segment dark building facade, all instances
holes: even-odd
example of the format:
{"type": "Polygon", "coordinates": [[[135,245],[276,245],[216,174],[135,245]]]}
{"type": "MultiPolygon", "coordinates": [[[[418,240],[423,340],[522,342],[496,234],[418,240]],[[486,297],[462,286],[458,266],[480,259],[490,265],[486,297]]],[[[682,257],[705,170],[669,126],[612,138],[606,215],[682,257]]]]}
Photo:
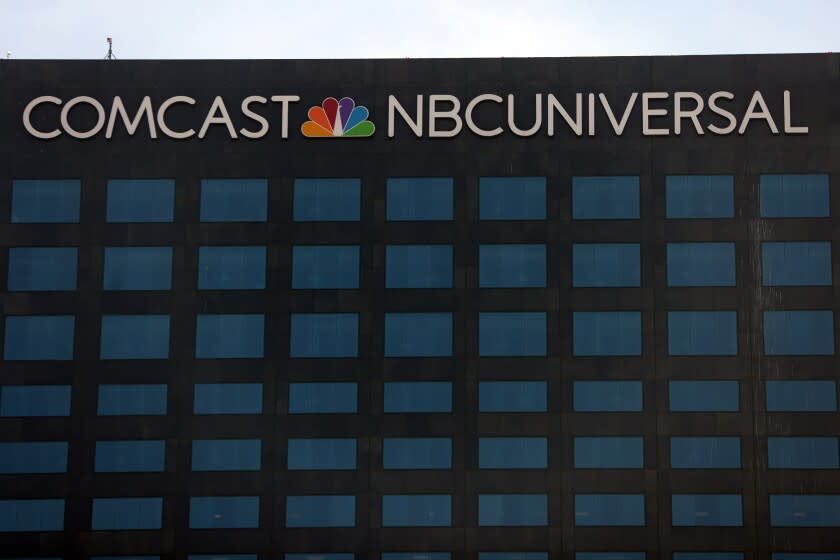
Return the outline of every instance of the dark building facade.
{"type": "Polygon", "coordinates": [[[0,557],[79,558],[105,557],[438,560],[823,560],[840,558],[840,481],[837,342],[840,262],[840,55],[791,55],[564,59],[39,62],[0,62],[0,341],[0,557]]]}

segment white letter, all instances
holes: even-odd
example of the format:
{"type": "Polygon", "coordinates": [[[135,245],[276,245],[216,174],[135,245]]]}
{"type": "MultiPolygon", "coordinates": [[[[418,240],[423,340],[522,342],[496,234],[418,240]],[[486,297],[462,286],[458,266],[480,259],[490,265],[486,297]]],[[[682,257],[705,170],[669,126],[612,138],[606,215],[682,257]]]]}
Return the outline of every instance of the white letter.
{"type": "Polygon", "coordinates": [[[764,119],[767,123],[772,133],[776,134],[780,133],[767,107],[760,91],[755,91],[739,128],[739,134],[744,134],[750,120],[755,118],[760,119],[764,119]],[[760,105],[761,111],[755,111],[756,105],[760,105]]]}
{"type": "Polygon", "coordinates": [[[416,95],[416,118],[414,121],[393,95],[389,95],[388,102],[388,137],[394,137],[394,110],[396,110],[418,138],[423,136],[423,95],[416,95]]]}
{"type": "Polygon", "coordinates": [[[704,107],[704,102],[701,96],[694,92],[675,92],[674,97],[675,102],[674,119],[674,131],[675,135],[681,135],[681,120],[685,118],[690,118],[694,125],[696,131],[698,135],[704,135],[704,131],[697,117],[702,111],[704,107]],[[691,99],[695,101],[695,108],[690,110],[683,110],[681,105],[682,99],[691,99]]]}
{"type": "Polygon", "coordinates": [[[62,100],[53,96],[41,96],[34,99],[27,104],[23,113],[23,123],[26,130],[33,136],[37,138],[46,140],[54,138],[60,135],[61,132],[58,128],[50,132],[41,132],[34,128],[30,121],[31,113],[35,107],[43,103],[50,103],[58,105],[62,105],[62,100]]]}
{"type": "Polygon", "coordinates": [[[116,96],[113,101],[106,131],[106,139],[112,138],[115,123],[117,115],[121,116],[123,122],[129,135],[133,136],[139,127],[140,123],[145,113],[147,119],[151,138],[156,139],[157,135],[154,123],[154,119],[151,101],[149,95],[144,97],[133,120],[130,119],[120,97],[116,96]]]}
{"type": "Polygon", "coordinates": [[[75,138],[82,139],[87,139],[92,137],[98,133],[105,124],[105,111],[103,106],[96,100],[87,96],[80,96],[70,100],[62,109],[60,116],[62,127],[66,132],[75,138]],[[71,109],[79,103],[86,103],[92,106],[97,111],[97,123],[92,129],[86,132],[81,132],[77,131],[70,126],[67,118],[71,109]]]}
{"type": "Polygon", "coordinates": [[[650,127],[650,118],[657,116],[667,116],[667,109],[651,109],[649,105],[651,99],[667,99],[670,95],[666,92],[643,92],[642,98],[643,136],[666,136],[670,133],[669,129],[653,128],[650,127]]]}
{"type": "Polygon", "coordinates": [[[195,135],[195,130],[191,128],[185,131],[181,132],[174,131],[167,126],[165,122],[165,114],[169,107],[176,103],[186,103],[193,106],[196,102],[193,98],[185,96],[175,96],[164,101],[158,109],[157,118],[159,128],[168,136],[175,139],[184,139],[195,135]]]}
{"type": "Polygon", "coordinates": [[[281,108],[282,114],[281,119],[281,138],[288,138],[288,118],[289,102],[298,102],[301,98],[296,95],[275,95],[271,97],[271,101],[281,103],[281,108]]]}
{"type": "Polygon", "coordinates": [[[477,135],[484,137],[491,137],[499,135],[503,133],[503,130],[500,126],[490,130],[480,129],[474,122],[472,116],[473,111],[479,103],[486,101],[491,101],[497,103],[501,103],[504,101],[500,96],[492,94],[481,94],[470,101],[466,107],[465,112],[465,120],[468,128],[477,135]]]}
{"type": "Polygon", "coordinates": [[[445,94],[440,95],[429,95],[429,137],[453,137],[460,133],[462,126],[462,121],[458,113],[460,109],[460,102],[456,96],[445,94]],[[455,121],[455,125],[452,130],[444,131],[437,130],[436,125],[436,120],[445,118],[455,121]],[[448,111],[440,111],[436,109],[437,103],[442,101],[452,103],[452,109],[448,111]]]}
{"type": "Polygon", "coordinates": [[[599,98],[617,136],[621,136],[628,120],[633,107],[638,96],[638,92],[633,92],[626,106],[620,123],[617,122],[606,97],[603,93],[599,93],[599,98]]]}
{"type": "Polygon", "coordinates": [[[577,136],[582,136],[583,130],[582,93],[576,93],[576,106],[575,119],[573,120],[566,110],[553,94],[548,94],[548,136],[554,136],[554,114],[553,109],[559,112],[565,121],[577,136]]]}
{"type": "Polygon", "coordinates": [[[538,93],[535,96],[535,123],[530,129],[524,130],[518,128],[515,123],[514,116],[515,107],[514,106],[514,100],[515,98],[513,94],[508,94],[508,123],[511,130],[518,136],[525,137],[535,135],[542,125],[542,95],[538,93]]]}
{"type": "Polygon", "coordinates": [[[198,135],[200,139],[205,137],[208,129],[211,124],[223,124],[227,127],[229,134],[232,139],[238,138],[233,124],[230,118],[223,100],[221,96],[216,96],[201,128],[198,135]],[[215,116],[218,111],[221,116],[215,116]]]}
{"type": "Polygon", "coordinates": [[[268,133],[269,127],[268,121],[260,115],[250,110],[249,105],[253,103],[267,104],[268,100],[264,97],[260,96],[249,96],[242,101],[241,108],[243,115],[259,123],[261,127],[256,131],[249,131],[243,127],[239,132],[244,136],[251,139],[257,139],[263,137],[268,133]]]}
{"type": "Polygon", "coordinates": [[[591,138],[595,136],[595,95],[591,93],[588,96],[588,134],[591,138]]]}
{"type": "Polygon", "coordinates": [[[712,94],[708,100],[708,107],[712,112],[725,118],[730,124],[723,128],[714,125],[710,125],[706,128],[714,134],[721,135],[726,135],[732,133],[735,129],[737,125],[737,121],[733,113],[719,107],[715,102],[721,98],[731,100],[735,97],[733,93],[725,91],[719,91],[712,94]]]}
{"type": "Polygon", "coordinates": [[[786,90],[784,92],[784,132],[790,134],[808,134],[809,130],[808,126],[795,127],[791,125],[790,91],[786,90]]]}

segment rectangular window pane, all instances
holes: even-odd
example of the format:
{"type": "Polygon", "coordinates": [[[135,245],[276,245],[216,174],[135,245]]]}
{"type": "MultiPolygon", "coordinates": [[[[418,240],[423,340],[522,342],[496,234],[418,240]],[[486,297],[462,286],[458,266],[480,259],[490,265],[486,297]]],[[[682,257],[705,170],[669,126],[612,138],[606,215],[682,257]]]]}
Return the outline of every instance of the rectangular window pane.
{"type": "Polygon", "coordinates": [[[645,560],[645,552],[575,552],[575,560],[645,560]]]}
{"type": "Polygon", "coordinates": [[[572,217],[577,220],[590,219],[636,219],[640,218],[639,177],[633,176],[593,176],[589,177],[573,177],[572,188],[572,217]]]}
{"type": "Polygon", "coordinates": [[[31,532],[62,531],[64,527],[64,514],[65,504],[63,499],[36,499],[34,500],[0,500],[0,532],[31,532]]]}
{"type": "Polygon", "coordinates": [[[188,560],[257,560],[259,555],[253,554],[236,554],[214,555],[191,555],[186,556],[188,560]]]}
{"type": "Polygon", "coordinates": [[[737,317],[735,311],[670,311],[668,315],[668,348],[670,356],[697,356],[701,355],[732,356],[737,355],[738,346],[737,335],[737,317]]]}
{"type": "Polygon", "coordinates": [[[385,313],[385,357],[435,357],[452,355],[452,313],[385,313]]]}
{"type": "Polygon", "coordinates": [[[573,312],[573,355],[578,356],[632,356],[641,355],[641,313],[636,311],[605,311],[601,312],[573,312]]]}
{"type": "Polygon", "coordinates": [[[264,316],[260,314],[241,314],[209,315],[199,314],[197,318],[196,345],[196,359],[253,358],[262,358],[264,350],[264,316]]]}
{"type": "Polygon", "coordinates": [[[79,223],[80,195],[80,180],[12,180],[12,200],[11,223],[79,223]]]}
{"type": "Polygon", "coordinates": [[[286,553],[283,560],[355,560],[355,553],[286,553]]]}
{"type": "Polygon", "coordinates": [[[193,440],[192,445],[192,471],[259,471],[261,464],[261,439],[212,439],[210,440],[193,440]]]}
{"type": "Polygon", "coordinates": [[[640,469],[644,467],[644,442],[642,437],[574,437],[574,465],[576,469],[640,469]]]}
{"type": "Polygon", "coordinates": [[[32,474],[63,473],[67,471],[67,460],[68,442],[0,442],[0,474],[32,474]]]}
{"type": "Polygon", "coordinates": [[[676,469],[736,469],[741,467],[740,437],[670,437],[671,468],[676,469]]]}
{"type": "Polygon", "coordinates": [[[234,529],[259,527],[259,506],[260,498],[256,496],[229,496],[221,497],[216,496],[212,497],[191,497],[189,511],[189,528],[194,529],[210,529],[225,528],[234,529]]]}
{"type": "Polygon", "coordinates": [[[322,245],[320,246],[294,246],[292,252],[292,289],[357,289],[359,285],[359,245],[322,245]]]}
{"type": "Polygon", "coordinates": [[[760,198],[761,216],[767,218],[818,217],[829,217],[829,178],[827,174],[767,174],[760,176],[760,198]]]}
{"type": "Polygon", "coordinates": [[[449,288],[453,287],[453,254],[451,245],[386,245],[386,288],[405,289],[438,289],[449,288]]]}
{"type": "Polygon", "coordinates": [[[200,217],[201,222],[265,222],[267,218],[268,183],[266,179],[202,179],[201,184],[200,217]]]}
{"type": "Polygon", "coordinates": [[[129,179],[127,180],[109,180],[107,186],[107,200],[106,221],[111,223],[122,222],[172,222],[174,215],[175,181],[167,179],[129,179]]]}
{"type": "Polygon", "coordinates": [[[735,255],[735,243],[667,243],[667,264],[668,286],[672,287],[693,286],[736,286],[735,255]]]}
{"type": "Polygon", "coordinates": [[[291,528],[314,527],[355,527],[355,496],[333,495],[325,495],[321,496],[286,496],[286,527],[291,528]]]}
{"type": "Polygon", "coordinates": [[[772,527],[840,527],[840,495],[770,495],[770,514],[772,527]]]}
{"type": "Polygon", "coordinates": [[[641,412],[643,408],[643,399],[642,382],[638,381],[575,381],[573,385],[574,412],[641,412]]]}
{"type": "Polygon", "coordinates": [[[792,310],[790,311],[764,311],[764,355],[834,355],[833,311],[827,310],[792,310]]]}
{"type": "Polygon", "coordinates": [[[730,175],[675,175],[666,177],[666,218],[674,219],[734,218],[734,177],[730,175]]]}
{"type": "Polygon", "coordinates": [[[743,526],[742,511],[742,496],[735,494],[673,494],[672,499],[672,526],[743,526]]]}
{"type": "Polygon", "coordinates": [[[0,417],[34,417],[69,416],[71,401],[71,386],[67,385],[20,386],[10,385],[0,386],[0,417]]]}
{"type": "Polygon", "coordinates": [[[575,494],[575,526],[645,526],[645,495],[629,494],[575,494]]]}
{"type": "Polygon", "coordinates": [[[383,469],[450,469],[452,461],[452,438],[383,438],[383,469]]]}
{"type": "Polygon", "coordinates": [[[669,381],[669,406],[671,412],[739,412],[739,386],[737,381],[669,381]]]}
{"type": "Polygon", "coordinates": [[[492,382],[479,382],[479,412],[491,413],[542,412],[547,412],[547,386],[546,382],[537,381],[533,382],[506,381],[492,382]]]}
{"type": "Polygon", "coordinates": [[[288,470],[356,470],[356,438],[315,438],[299,439],[289,438],[287,448],[288,470]]]}
{"type": "Polygon", "coordinates": [[[448,552],[416,552],[394,553],[383,552],[381,555],[381,560],[451,560],[451,554],[448,552]]]}
{"type": "Polygon", "coordinates": [[[479,516],[479,526],[548,526],[548,496],[544,494],[479,494],[478,506],[479,516]]]}
{"type": "Polygon", "coordinates": [[[161,528],[163,499],[159,497],[149,498],[93,498],[91,525],[92,530],[152,530],[161,528]]]}
{"type": "Polygon", "coordinates": [[[744,556],[743,552],[674,552],[672,556],[672,560],[743,560],[744,556]]]}
{"type": "Polygon", "coordinates": [[[453,178],[387,178],[387,221],[448,221],[453,219],[453,178]]]}
{"type": "Polygon", "coordinates": [[[837,389],[834,381],[766,381],[767,412],[837,412],[837,389]]]}
{"type": "Polygon", "coordinates": [[[768,437],[768,467],[772,469],[835,469],[840,468],[840,457],[838,453],[838,438],[834,437],[768,437]]]}
{"type": "Polygon", "coordinates": [[[295,179],[294,186],[294,221],[298,222],[313,221],[358,221],[360,217],[360,202],[361,194],[360,179],[343,178],[341,179],[295,179]]]}
{"type": "Polygon", "coordinates": [[[480,220],[544,220],[546,216],[546,177],[481,177],[479,180],[480,220]]]}
{"type": "Polygon", "coordinates": [[[762,242],[762,278],[764,286],[832,286],[832,273],[831,242],[762,242]]]}
{"type": "Polygon", "coordinates": [[[104,290],[111,291],[171,290],[172,273],[172,247],[105,247],[104,252],[104,290]]]}
{"type": "Polygon", "coordinates": [[[387,495],[382,497],[382,527],[451,527],[451,495],[429,495],[387,495]]]}
{"type": "Polygon", "coordinates": [[[116,415],[165,415],[167,411],[167,385],[161,384],[144,385],[138,384],[136,385],[100,385],[98,391],[98,414],[103,416],[116,415]]]}
{"type": "Polygon", "coordinates": [[[640,287],[640,245],[635,243],[574,243],[572,247],[572,257],[573,287],[640,287]]]}
{"type": "Polygon", "coordinates": [[[318,414],[341,413],[355,413],[357,409],[357,383],[343,382],[345,383],[289,383],[289,414],[318,414]]]}
{"type": "Polygon", "coordinates": [[[239,384],[228,383],[224,384],[196,384],[194,398],[194,414],[262,414],[262,384],[257,383],[249,384],[239,384]]]}
{"type": "Polygon", "coordinates": [[[479,552],[479,560],[548,560],[548,552],[479,552]]]}
{"type": "Polygon", "coordinates": [[[384,387],[384,413],[448,413],[452,411],[452,384],[448,382],[385,382],[384,387]]]}
{"type": "Polygon", "coordinates": [[[261,290],[265,288],[266,247],[262,246],[204,246],[199,248],[198,279],[198,290],[261,290]]]}
{"type": "Polygon", "coordinates": [[[840,552],[836,553],[822,553],[818,552],[812,553],[783,553],[775,552],[771,554],[771,560],[840,560],[840,552]]]}
{"type": "Polygon", "coordinates": [[[543,469],[547,468],[548,459],[547,438],[543,437],[479,437],[479,468],[486,469],[543,469]]]}
{"type": "Polygon", "coordinates": [[[101,334],[100,359],[106,360],[115,359],[166,359],[169,355],[169,337],[170,317],[166,315],[104,315],[101,321],[101,334]]]}
{"type": "Polygon", "coordinates": [[[358,313],[292,313],[291,318],[291,328],[290,357],[295,358],[328,358],[358,357],[358,313]]]}
{"type": "Polygon", "coordinates": [[[73,356],[74,332],[74,316],[50,316],[7,316],[5,324],[4,359],[8,361],[25,361],[42,360],[59,361],[72,360],[73,356]]]}
{"type": "Polygon", "coordinates": [[[479,312],[479,356],[546,356],[547,348],[547,314],[543,312],[479,312]]]}
{"type": "Polygon", "coordinates": [[[97,441],[95,451],[95,472],[160,472],[164,470],[165,454],[165,440],[144,440],[142,441],[97,441]]]}
{"type": "Polygon", "coordinates": [[[481,244],[479,248],[479,288],[515,288],[546,287],[546,246],[542,244],[481,244]]]}
{"type": "Polygon", "coordinates": [[[7,289],[11,292],[16,291],[71,291],[76,290],[77,282],[77,260],[78,249],[74,247],[23,247],[23,248],[9,248],[8,275],[7,289]]]}

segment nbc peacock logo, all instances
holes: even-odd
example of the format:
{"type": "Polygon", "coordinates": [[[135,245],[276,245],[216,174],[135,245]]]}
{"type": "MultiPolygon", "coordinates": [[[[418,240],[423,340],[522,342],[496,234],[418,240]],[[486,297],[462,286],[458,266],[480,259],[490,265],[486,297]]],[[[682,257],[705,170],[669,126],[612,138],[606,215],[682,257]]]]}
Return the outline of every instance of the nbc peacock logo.
{"type": "Polygon", "coordinates": [[[375,131],[375,124],[369,120],[369,110],[363,106],[357,106],[352,98],[344,97],[338,100],[332,97],[327,97],[320,106],[314,106],[309,109],[308,114],[309,120],[300,127],[303,135],[310,138],[361,137],[371,137],[375,131]]]}

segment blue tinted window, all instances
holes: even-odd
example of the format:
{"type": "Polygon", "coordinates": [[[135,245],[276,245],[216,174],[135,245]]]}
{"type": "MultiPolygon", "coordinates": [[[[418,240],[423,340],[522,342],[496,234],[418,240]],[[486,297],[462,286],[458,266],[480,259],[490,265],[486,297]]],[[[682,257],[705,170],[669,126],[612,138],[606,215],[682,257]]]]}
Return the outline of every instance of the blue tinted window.
{"type": "Polygon", "coordinates": [[[165,415],[167,411],[167,386],[163,384],[153,384],[149,385],[138,384],[134,385],[100,385],[98,392],[98,414],[103,416],[114,415],[165,415]]]}
{"type": "Polygon", "coordinates": [[[798,310],[794,311],[764,311],[764,355],[834,355],[834,344],[833,313],[829,310],[798,310]]]}
{"type": "Polygon", "coordinates": [[[169,354],[169,333],[170,319],[168,315],[104,315],[101,322],[101,335],[100,358],[104,360],[113,359],[167,359],[169,354]]]}
{"type": "Polygon", "coordinates": [[[840,495],[770,495],[770,514],[772,527],[840,527],[840,495]]]}
{"type": "Polygon", "coordinates": [[[381,560],[450,560],[452,555],[448,552],[417,552],[391,553],[383,552],[381,555],[381,560]]]}
{"type": "Polygon", "coordinates": [[[292,313],[291,318],[291,328],[290,357],[295,358],[329,358],[354,357],[358,356],[358,313],[292,313]]]}
{"type": "Polygon", "coordinates": [[[452,411],[452,384],[448,382],[385,382],[384,387],[384,413],[447,413],[452,411]]]}
{"type": "Polygon", "coordinates": [[[575,560],[645,560],[645,552],[575,552],[575,560]]]}
{"type": "Polygon", "coordinates": [[[479,412],[493,413],[498,412],[547,412],[547,383],[540,381],[505,381],[491,382],[479,382],[479,412]]]}
{"type": "Polygon", "coordinates": [[[65,504],[63,499],[37,499],[35,500],[0,500],[0,532],[29,532],[62,531],[64,527],[64,510],[65,504]]]}
{"type": "Polygon", "coordinates": [[[172,266],[172,247],[106,247],[104,251],[104,290],[171,290],[172,266]]]}
{"type": "Polygon", "coordinates": [[[827,174],[775,174],[775,175],[760,175],[760,198],[761,216],[766,218],[789,217],[828,217],[830,212],[829,201],[829,179],[827,174]]]}
{"type": "Polygon", "coordinates": [[[777,553],[775,552],[771,554],[771,560],[840,560],[840,553],[818,553],[820,552],[812,553],[777,553]]]}
{"type": "Polygon", "coordinates": [[[741,462],[740,437],[670,437],[671,469],[718,469],[741,468],[741,462]]]}
{"type": "Polygon", "coordinates": [[[203,290],[260,290],[265,288],[266,247],[262,246],[205,246],[199,248],[198,279],[198,289],[203,290]]]}
{"type": "Polygon", "coordinates": [[[174,214],[175,181],[163,179],[151,180],[131,179],[129,180],[109,180],[107,187],[107,201],[106,222],[172,222],[174,214]]]}
{"type": "Polygon", "coordinates": [[[735,258],[735,243],[667,243],[667,263],[668,285],[673,287],[688,286],[732,286],[736,285],[735,258]]]}
{"type": "Polygon", "coordinates": [[[254,554],[239,554],[209,555],[191,555],[186,556],[188,560],[257,560],[258,555],[254,554]]]}
{"type": "Polygon", "coordinates": [[[241,528],[259,528],[259,504],[260,498],[256,496],[215,496],[213,497],[191,497],[189,511],[189,528],[194,529],[241,528]]]}
{"type": "Polygon", "coordinates": [[[80,195],[80,180],[14,180],[12,184],[12,200],[11,223],[79,223],[80,195]]]}
{"type": "Polygon", "coordinates": [[[735,494],[673,494],[672,499],[672,526],[743,526],[742,511],[742,496],[735,494]]]}
{"type": "Polygon", "coordinates": [[[239,358],[262,358],[264,350],[264,316],[260,314],[242,314],[210,315],[198,314],[197,319],[196,342],[195,358],[202,359],[239,358]]]}
{"type": "Polygon", "coordinates": [[[352,438],[310,438],[308,439],[289,439],[287,447],[288,463],[288,470],[356,470],[356,440],[352,438]]]}
{"type": "Polygon", "coordinates": [[[671,412],[739,412],[739,386],[737,381],[669,381],[669,406],[671,412]]]}
{"type": "Polygon", "coordinates": [[[161,440],[144,440],[142,441],[97,441],[95,451],[95,472],[159,472],[164,470],[165,454],[165,442],[161,440]]]}
{"type": "Polygon", "coordinates": [[[289,383],[289,414],[295,414],[355,413],[357,409],[357,383],[343,382],[345,383],[289,383]]]}
{"type": "Polygon", "coordinates": [[[838,454],[838,439],[834,437],[768,437],[768,467],[772,469],[835,469],[840,468],[840,458],[838,454]]]}
{"type": "Polygon", "coordinates": [[[283,560],[355,560],[355,553],[286,553],[283,560]]]}
{"type": "Polygon", "coordinates": [[[694,175],[692,176],[666,176],[666,218],[673,219],[734,218],[734,178],[730,175],[694,175]]]}
{"type": "Polygon", "coordinates": [[[71,291],[76,289],[77,269],[77,248],[40,247],[36,248],[9,248],[8,275],[8,291],[71,291]]]}
{"type": "Polygon", "coordinates": [[[452,313],[385,313],[385,345],[384,356],[389,357],[425,357],[452,356],[452,313]]]}
{"type": "Polygon", "coordinates": [[[574,412],[641,412],[643,408],[642,382],[638,381],[575,381],[573,385],[574,412]]]}
{"type": "Polygon", "coordinates": [[[640,218],[639,177],[633,176],[594,176],[592,177],[573,177],[572,190],[572,219],[636,219],[640,218]]]}
{"type": "Polygon", "coordinates": [[[543,220],[546,216],[546,177],[481,177],[479,181],[480,215],[480,220],[543,220]]]}
{"type": "Polygon", "coordinates": [[[360,179],[296,179],[294,183],[294,221],[358,221],[360,217],[360,179]]]}
{"type": "Polygon", "coordinates": [[[71,386],[63,385],[21,386],[7,385],[0,387],[0,417],[70,416],[71,386]]]}
{"type": "Polygon", "coordinates": [[[382,497],[382,527],[451,527],[451,495],[429,495],[387,495],[382,497]]]}
{"type": "Polygon", "coordinates": [[[384,438],[383,445],[383,469],[450,469],[452,465],[452,438],[413,438],[384,438]]]}
{"type": "Polygon", "coordinates": [[[388,178],[387,183],[387,221],[447,221],[453,219],[453,180],[449,178],[388,178]]]}
{"type": "Polygon", "coordinates": [[[672,560],[742,560],[745,555],[741,552],[674,552],[672,556],[672,560]]]}
{"type": "Polygon", "coordinates": [[[359,287],[359,245],[323,245],[321,246],[294,246],[292,254],[292,289],[355,289],[359,287]]]}
{"type": "Polygon", "coordinates": [[[161,528],[163,499],[159,497],[152,497],[148,498],[93,498],[91,525],[92,530],[152,530],[161,528]]]}
{"type": "Polygon", "coordinates": [[[640,245],[627,243],[589,243],[581,244],[575,243],[572,247],[572,257],[573,287],[640,287],[640,245]]]}
{"type": "Polygon", "coordinates": [[[480,437],[479,442],[479,468],[486,469],[543,469],[547,468],[548,459],[547,438],[543,437],[480,437]]]}
{"type": "MultiPolygon", "coordinates": [[[[93,560],[160,560],[160,556],[146,555],[132,555],[130,556],[91,556],[90,559],[93,560]]],[[[187,557],[191,560],[197,557],[190,555],[187,557]]]]}
{"type": "Polygon", "coordinates": [[[74,330],[74,316],[47,316],[7,316],[5,326],[4,359],[9,361],[16,360],[28,361],[37,360],[72,360],[73,356],[74,330]]]}
{"type": "Polygon", "coordinates": [[[260,414],[262,410],[262,384],[255,383],[249,384],[242,384],[227,383],[223,384],[196,384],[194,398],[194,414],[260,414]]]}
{"type": "Polygon", "coordinates": [[[548,560],[548,552],[479,552],[479,560],[548,560]]]}
{"type": "Polygon", "coordinates": [[[823,285],[830,286],[832,282],[831,242],[762,242],[762,279],[765,286],[809,286],[823,285]]]}
{"type": "Polygon", "coordinates": [[[634,311],[605,311],[601,312],[573,312],[573,355],[578,356],[618,356],[641,355],[641,313],[634,311]]]}
{"type": "Polygon", "coordinates": [[[478,508],[479,516],[479,526],[548,526],[548,496],[544,494],[479,494],[478,508]]]}
{"type": "Polygon", "coordinates": [[[832,412],[837,411],[837,393],[835,381],[816,381],[767,381],[766,387],[767,407],[768,412],[832,412]]]}
{"type": "Polygon", "coordinates": [[[735,311],[673,311],[668,313],[668,354],[673,356],[712,355],[722,356],[737,355],[738,344],[737,337],[737,319],[735,311]]]}
{"type": "Polygon", "coordinates": [[[575,526],[645,526],[645,495],[629,494],[575,494],[575,526]]]}
{"type": "Polygon", "coordinates": [[[67,442],[0,442],[0,474],[29,474],[62,473],[67,471],[67,456],[68,446],[67,442]]]}
{"type": "Polygon", "coordinates": [[[268,183],[266,179],[202,179],[201,184],[200,217],[201,222],[264,222],[267,218],[268,183]]]}
{"type": "Polygon", "coordinates": [[[546,246],[542,244],[495,244],[493,245],[479,245],[479,287],[483,288],[546,287],[546,246]]]}
{"type": "Polygon", "coordinates": [[[543,312],[479,312],[479,356],[545,356],[547,341],[547,315],[543,312]]]}
{"type": "Polygon", "coordinates": [[[401,289],[416,288],[451,288],[453,284],[453,254],[451,245],[387,245],[386,250],[386,288],[397,288],[401,289]]]}
{"type": "Polygon", "coordinates": [[[211,440],[193,440],[192,445],[192,471],[260,471],[261,459],[261,439],[213,439],[211,440]]]}
{"type": "Polygon", "coordinates": [[[644,467],[644,443],[642,437],[574,437],[574,466],[578,469],[607,469],[628,468],[639,469],[644,467]]]}
{"type": "Polygon", "coordinates": [[[287,496],[286,503],[286,527],[292,528],[311,527],[355,527],[355,496],[335,495],[320,495],[318,496],[287,496]]]}

